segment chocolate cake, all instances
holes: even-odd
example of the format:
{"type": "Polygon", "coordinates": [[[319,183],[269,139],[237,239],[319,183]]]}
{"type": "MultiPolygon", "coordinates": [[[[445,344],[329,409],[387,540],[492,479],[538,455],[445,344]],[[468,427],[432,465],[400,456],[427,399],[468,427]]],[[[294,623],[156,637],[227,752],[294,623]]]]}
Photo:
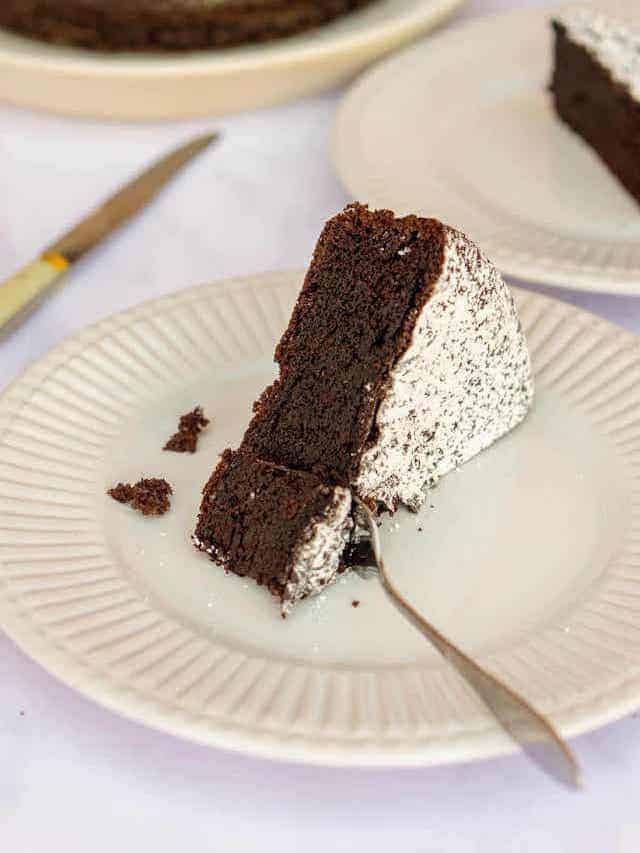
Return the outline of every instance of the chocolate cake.
{"type": "MultiPolygon", "coordinates": [[[[227,452],[205,489],[195,537],[197,546],[234,571],[256,577],[282,597],[292,565],[292,548],[310,519],[317,519],[318,506],[296,526],[294,538],[283,538],[280,519],[287,517],[285,500],[265,492],[274,509],[245,515],[250,484],[239,497],[237,483],[229,473],[241,467],[243,483],[250,483],[278,470],[281,481],[306,476],[316,489],[330,488],[339,496],[342,537],[334,539],[342,552],[348,527],[345,514],[352,492],[374,508],[394,510],[400,502],[416,511],[435,482],[516,426],[526,416],[533,394],[530,361],[512,297],[496,269],[465,236],[438,221],[410,216],[398,219],[389,211],[374,211],[356,203],[326,223],[289,324],[275,352],[281,373],[254,406],[254,415],[237,454],[227,452]],[[262,556],[266,547],[274,549],[251,564],[249,541],[256,539],[262,556]]],[[[290,601],[316,591],[336,577],[338,569],[317,573],[322,557],[316,553],[314,581],[290,601]]],[[[298,564],[297,577],[310,572],[298,564]]],[[[309,553],[317,546],[307,538],[309,553]]]]}
{"type": "Polygon", "coordinates": [[[249,42],[261,42],[297,33],[316,27],[365,4],[370,0],[0,0],[0,24],[24,34],[58,43],[101,50],[189,50],[214,47],[224,47],[249,42]]]}
{"type": "Polygon", "coordinates": [[[170,497],[173,493],[171,485],[163,478],[144,478],[133,484],[118,483],[115,487],[108,490],[107,494],[117,502],[127,504],[144,515],[152,515],[157,516],[165,514],[170,508],[170,497]]]}
{"type": "Polygon", "coordinates": [[[577,7],[557,15],[552,23],[555,33],[555,63],[551,87],[555,108],[559,117],[589,144],[632,196],[640,203],[640,28],[627,25],[586,7],[577,7]]]}
{"type": "Polygon", "coordinates": [[[197,449],[198,441],[200,433],[209,425],[210,421],[204,416],[204,412],[200,406],[196,406],[193,410],[181,416],[179,420],[178,430],[169,439],[163,447],[165,451],[194,453],[197,449]]]}
{"type": "Polygon", "coordinates": [[[241,447],[267,460],[298,470],[313,471],[326,480],[352,486],[363,500],[394,510],[399,502],[416,510],[439,477],[457,467],[523,420],[532,399],[530,361],[512,298],[498,271],[465,236],[436,220],[410,216],[398,219],[389,211],[372,212],[357,203],[326,223],[289,324],[275,352],[281,375],[255,405],[255,412],[241,447]]]}
{"type": "Polygon", "coordinates": [[[313,474],[289,470],[242,452],[226,450],[206,487],[194,538],[195,544],[223,566],[239,575],[252,578],[280,598],[283,617],[298,600],[319,591],[334,580],[344,568],[342,557],[352,524],[350,491],[340,486],[326,484],[313,474]]]}

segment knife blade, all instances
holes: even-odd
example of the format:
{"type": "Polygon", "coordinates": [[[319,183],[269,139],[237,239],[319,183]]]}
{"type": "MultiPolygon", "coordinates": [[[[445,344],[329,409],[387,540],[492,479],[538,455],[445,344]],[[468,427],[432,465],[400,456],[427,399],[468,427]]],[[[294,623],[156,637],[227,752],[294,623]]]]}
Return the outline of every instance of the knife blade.
{"type": "Polygon", "coordinates": [[[218,133],[210,133],[196,138],[165,155],[110,197],[77,225],[64,234],[44,250],[39,257],[0,285],[0,337],[15,329],[41,302],[59,280],[63,272],[109,235],[149,204],[166,184],[194,157],[219,138],[218,133]]]}

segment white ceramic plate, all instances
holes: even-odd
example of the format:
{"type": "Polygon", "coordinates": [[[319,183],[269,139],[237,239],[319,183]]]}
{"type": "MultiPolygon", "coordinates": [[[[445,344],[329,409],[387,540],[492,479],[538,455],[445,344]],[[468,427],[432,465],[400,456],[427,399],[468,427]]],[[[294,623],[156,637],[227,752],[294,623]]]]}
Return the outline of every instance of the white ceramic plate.
{"type": "MultiPolygon", "coordinates": [[[[58,346],[5,392],[0,402],[0,624],[26,652],[67,683],[106,706],[145,723],[202,742],[271,757],[344,765],[424,764],[464,760],[510,750],[510,743],[446,664],[389,604],[376,582],[351,575],[283,621],[274,600],[259,587],[224,573],[189,544],[201,488],[223,447],[238,445],[254,399],[273,375],[271,354],[299,289],[301,274],[280,273],[189,290],[111,318],[58,346]],[[176,491],[171,512],[148,520],[105,497],[107,486],[143,476],[167,476],[176,491]],[[194,456],[161,452],[181,413],[199,402],[213,421],[194,456]]],[[[517,290],[516,295],[534,359],[538,389],[534,410],[521,428],[441,483],[421,516],[400,512],[384,531],[386,558],[401,589],[444,631],[549,714],[565,734],[572,735],[624,714],[640,702],[640,344],[632,335],[561,303],[517,290]]]]}
{"type": "Polygon", "coordinates": [[[0,99],[64,113],[128,119],[169,118],[221,114],[272,104],[323,91],[344,82],[378,56],[383,55],[436,25],[465,0],[376,0],[371,5],[306,34],[261,45],[180,54],[105,54],[44,44],[0,29],[0,99]]]}
{"type": "MultiPolygon", "coordinates": [[[[593,151],[555,117],[547,89],[551,72],[550,9],[518,10],[464,25],[416,45],[365,74],[348,93],[338,111],[333,136],[333,158],[339,174],[353,196],[372,205],[437,216],[467,232],[506,274],[549,284],[626,294],[640,294],[640,209],[599,160],[593,151]]],[[[636,5],[634,0],[617,0],[619,13],[636,5]]]]}

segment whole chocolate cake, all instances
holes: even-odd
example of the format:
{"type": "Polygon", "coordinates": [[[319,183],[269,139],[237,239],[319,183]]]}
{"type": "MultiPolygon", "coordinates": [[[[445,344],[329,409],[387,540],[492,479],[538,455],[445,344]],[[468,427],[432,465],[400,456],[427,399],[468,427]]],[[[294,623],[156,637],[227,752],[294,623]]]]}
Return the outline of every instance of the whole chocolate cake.
{"type": "Polygon", "coordinates": [[[640,28],[614,19],[603,13],[587,7],[575,7],[558,14],[552,22],[555,33],[554,71],[551,86],[557,115],[590,145],[630,194],[640,203],[640,28]]]}
{"type": "Polygon", "coordinates": [[[281,598],[286,613],[293,602],[334,580],[353,527],[347,521],[352,492],[374,508],[394,510],[400,502],[416,511],[439,478],[497,440],[524,419],[534,395],[529,357],[512,296],[496,269],[465,236],[438,221],[410,216],[398,219],[389,211],[371,211],[356,203],[326,223],[288,327],[275,351],[281,374],[254,405],[255,412],[237,454],[227,452],[205,488],[195,536],[196,545],[231,570],[257,578],[281,598]],[[289,477],[306,508],[300,516],[288,497],[258,490],[252,485],[277,471],[281,483],[289,477]],[[326,560],[321,549],[337,523],[341,534],[333,535],[332,570],[317,571],[326,560]],[[251,492],[262,495],[273,512],[252,505],[251,492]],[[282,533],[282,523],[294,518],[292,535],[282,533]],[[298,560],[301,541],[314,553],[298,560]],[[284,592],[295,574],[297,594],[284,592]],[[324,505],[313,502],[323,493],[324,505]]]}
{"type": "Polygon", "coordinates": [[[367,3],[370,0],[0,0],[0,25],[47,41],[102,50],[186,50],[228,46],[249,42],[260,42],[297,33],[318,26],[367,3]]]}

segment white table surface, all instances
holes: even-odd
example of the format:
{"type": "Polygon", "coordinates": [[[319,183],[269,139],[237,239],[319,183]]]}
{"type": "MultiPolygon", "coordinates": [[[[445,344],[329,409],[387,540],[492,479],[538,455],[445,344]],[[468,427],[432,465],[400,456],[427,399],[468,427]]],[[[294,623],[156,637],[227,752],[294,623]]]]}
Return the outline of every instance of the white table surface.
{"type": "MultiPolygon", "coordinates": [[[[586,774],[586,791],[575,795],[556,788],[519,756],[458,767],[393,771],[335,770],[271,763],[193,745],[114,716],[50,677],[0,633],[0,852],[109,853],[116,851],[337,851],[353,850],[446,853],[611,853],[640,851],[640,718],[632,717],[574,741],[586,774]]],[[[7,342],[0,344],[0,389],[63,337],[113,312],[188,285],[228,276],[305,264],[324,221],[348,200],[332,171],[327,152],[327,134],[340,92],[287,106],[213,121],[118,125],[53,117],[0,105],[0,280],[8,275],[118,183],[162,151],[197,131],[216,126],[224,131],[224,141],[180,178],[152,208],[73,271],[65,288],[7,342]]],[[[554,290],[553,294],[640,333],[640,300],[554,290]]],[[[536,1],[472,0],[459,18],[517,5],[534,5],[536,1]]]]}

